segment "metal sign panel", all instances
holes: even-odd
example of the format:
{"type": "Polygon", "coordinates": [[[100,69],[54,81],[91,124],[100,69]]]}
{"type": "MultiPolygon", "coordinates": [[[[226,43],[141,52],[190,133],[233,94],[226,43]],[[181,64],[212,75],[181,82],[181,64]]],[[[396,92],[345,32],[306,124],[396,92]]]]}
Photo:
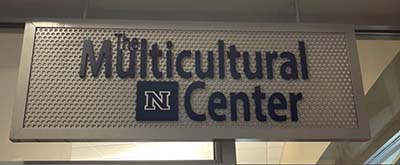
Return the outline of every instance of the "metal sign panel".
{"type": "Polygon", "coordinates": [[[131,141],[239,139],[275,140],[365,140],[369,138],[369,130],[367,121],[362,110],[361,99],[363,95],[353,27],[349,25],[276,24],[228,23],[202,22],[156,22],[139,21],[106,23],[88,22],[35,22],[26,24],[20,70],[17,95],[11,137],[12,141],[131,141]]]}

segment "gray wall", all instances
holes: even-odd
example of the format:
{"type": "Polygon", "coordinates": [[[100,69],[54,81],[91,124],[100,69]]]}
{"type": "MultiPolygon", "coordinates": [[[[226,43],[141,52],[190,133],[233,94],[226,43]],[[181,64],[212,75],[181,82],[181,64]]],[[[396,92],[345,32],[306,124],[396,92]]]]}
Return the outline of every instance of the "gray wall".
{"type": "Polygon", "coordinates": [[[39,143],[18,143],[20,144],[12,143],[9,139],[9,135],[11,123],[11,118],[12,114],[17,81],[19,58],[22,45],[22,41],[23,33],[0,33],[0,124],[0,161],[21,160],[70,160],[71,144],[65,143],[64,144],[50,143],[43,144],[39,143]]]}
{"type": "MultiPolygon", "coordinates": [[[[235,21],[258,22],[296,22],[295,0],[187,0],[55,0],[2,0],[0,3],[0,20],[7,21],[18,21],[36,18],[67,18],[80,19],[84,17],[90,19],[114,19],[170,20],[211,21],[235,21]],[[83,11],[87,11],[85,15],[83,11]]],[[[399,8],[400,4],[400,0],[298,0],[298,6],[300,17],[302,22],[337,23],[344,23],[370,25],[400,25],[400,12],[399,8]]]]}

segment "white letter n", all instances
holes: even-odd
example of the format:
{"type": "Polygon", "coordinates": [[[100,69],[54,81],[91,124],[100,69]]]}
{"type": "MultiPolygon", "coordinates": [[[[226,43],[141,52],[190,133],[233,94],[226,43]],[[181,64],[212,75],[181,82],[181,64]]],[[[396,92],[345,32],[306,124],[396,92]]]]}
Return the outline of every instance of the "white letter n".
{"type": "Polygon", "coordinates": [[[154,91],[145,91],[146,103],[144,107],[144,110],[156,110],[156,107],[161,110],[170,110],[169,98],[170,96],[170,91],[160,91],[157,93],[154,91]]]}

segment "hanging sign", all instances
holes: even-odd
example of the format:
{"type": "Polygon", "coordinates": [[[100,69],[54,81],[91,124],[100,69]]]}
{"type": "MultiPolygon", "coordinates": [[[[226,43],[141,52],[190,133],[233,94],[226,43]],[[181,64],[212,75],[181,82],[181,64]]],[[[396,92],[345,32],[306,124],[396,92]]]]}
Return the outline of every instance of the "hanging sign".
{"type": "Polygon", "coordinates": [[[159,140],[202,140],[225,139],[289,140],[364,140],[369,138],[368,125],[362,109],[361,100],[363,96],[354,32],[351,25],[264,24],[195,22],[137,22],[126,23],[40,22],[26,23],[17,94],[11,139],[15,141],[136,141],[159,140]]]}

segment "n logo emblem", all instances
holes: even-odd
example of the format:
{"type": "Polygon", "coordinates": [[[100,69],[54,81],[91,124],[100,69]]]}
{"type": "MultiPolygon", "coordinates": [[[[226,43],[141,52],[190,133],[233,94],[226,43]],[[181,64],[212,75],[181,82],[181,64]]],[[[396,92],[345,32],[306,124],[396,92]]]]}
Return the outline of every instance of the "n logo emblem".
{"type": "Polygon", "coordinates": [[[137,85],[136,102],[136,115],[135,117],[137,121],[178,121],[178,82],[168,82],[142,81],[138,81],[136,87],[137,85]]]}
{"type": "Polygon", "coordinates": [[[156,110],[156,107],[161,110],[170,110],[169,99],[170,95],[170,91],[159,91],[158,93],[153,91],[145,91],[146,103],[144,107],[144,110],[156,110]]]}

